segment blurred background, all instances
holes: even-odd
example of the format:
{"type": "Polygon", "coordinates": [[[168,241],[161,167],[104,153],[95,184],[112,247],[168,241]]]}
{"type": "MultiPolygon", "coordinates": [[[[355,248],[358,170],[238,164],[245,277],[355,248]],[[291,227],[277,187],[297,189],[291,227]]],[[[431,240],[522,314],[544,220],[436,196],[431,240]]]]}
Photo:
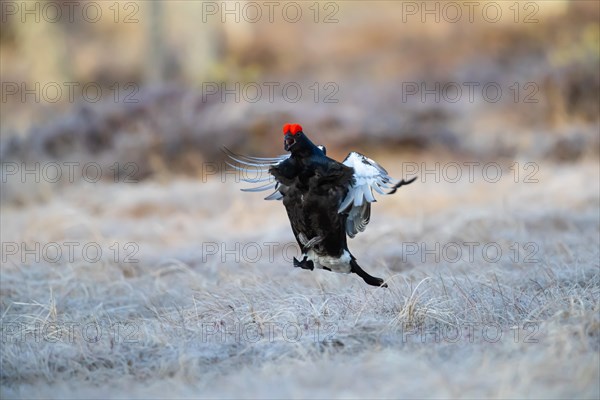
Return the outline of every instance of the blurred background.
{"type": "Polygon", "coordinates": [[[25,340],[4,341],[0,362],[0,397],[92,397],[163,397],[302,398],[311,397],[469,398],[598,398],[599,386],[600,113],[600,1],[225,1],[0,1],[0,232],[1,236],[0,325],[24,328],[25,340]],[[241,193],[240,176],[225,165],[221,146],[247,155],[272,157],[283,153],[282,124],[300,123],[309,137],[339,161],[352,149],[375,159],[395,178],[419,178],[392,196],[379,196],[367,231],[348,243],[364,270],[389,282],[388,291],[367,287],[357,276],[293,269],[290,258],[299,255],[282,203],[262,201],[266,193],[241,193]],[[206,342],[199,339],[203,324],[258,323],[334,324],[339,328],[332,343],[319,342],[306,332],[299,343],[206,342]],[[467,340],[457,343],[407,342],[401,329],[406,326],[435,330],[441,324],[452,328],[461,323],[495,323],[505,332],[501,343],[467,340]],[[97,342],[80,333],[66,341],[71,323],[98,325],[106,334],[97,342]],[[138,327],[136,341],[126,342],[107,333],[116,322],[138,327]],[[539,344],[513,340],[514,328],[537,323],[539,344]],[[51,337],[42,341],[32,334],[40,324],[51,337]],[[481,250],[501,249],[494,262],[481,250]],[[473,260],[465,243],[478,243],[473,260]]]}
{"type": "Polygon", "coordinates": [[[220,159],[220,144],[259,155],[282,151],[278,133],[283,122],[301,122],[308,133],[337,153],[359,144],[377,151],[443,152],[477,158],[524,157],[571,161],[587,156],[597,157],[599,144],[599,7],[596,1],[555,1],[537,2],[478,2],[474,4],[431,2],[284,2],[273,5],[242,1],[230,3],[193,1],[147,2],[2,2],[1,72],[2,88],[2,160],[80,159],[97,161],[104,166],[134,162],[139,166],[134,175],[140,179],[163,172],[196,175],[202,161],[220,159]]]}

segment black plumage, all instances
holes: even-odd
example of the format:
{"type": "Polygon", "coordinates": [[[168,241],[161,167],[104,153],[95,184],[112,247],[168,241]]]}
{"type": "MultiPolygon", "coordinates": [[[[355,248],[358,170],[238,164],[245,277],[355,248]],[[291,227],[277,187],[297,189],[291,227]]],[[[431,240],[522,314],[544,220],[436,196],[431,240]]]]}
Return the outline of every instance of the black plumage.
{"type": "Polygon", "coordinates": [[[294,259],[294,266],[311,270],[316,267],[332,271],[358,274],[366,283],[376,286],[387,286],[382,279],[371,276],[359,266],[347,247],[347,236],[353,237],[359,232],[364,230],[370,219],[370,203],[375,201],[371,192],[372,188],[383,194],[395,192],[397,188],[412,181],[394,181],[388,176],[386,171],[375,162],[357,153],[351,153],[342,164],[326,156],[324,147],[315,145],[303,132],[299,125],[285,124],[284,129],[284,148],[291,154],[275,158],[256,158],[237,155],[228,151],[229,157],[245,166],[266,172],[275,179],[255,190],[276,189],[267,199],[281,199],[286,209],[294,235],[303,255],[301,260],[294,259]],[[357,164],[364,163],[364,167],[357,164]]]}

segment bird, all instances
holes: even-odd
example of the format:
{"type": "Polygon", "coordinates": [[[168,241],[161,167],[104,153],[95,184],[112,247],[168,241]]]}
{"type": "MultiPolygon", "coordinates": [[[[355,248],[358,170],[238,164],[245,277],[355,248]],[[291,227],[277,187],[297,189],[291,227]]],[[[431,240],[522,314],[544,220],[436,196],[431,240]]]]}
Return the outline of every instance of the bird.
{"type": "Polygon", "coordinates": [[[416,176],[409,180],[393,180],[385,169],[373,160],[357,152],[350,152],[341,163],[327,156],[325,146],[315,145],[304,132],[300,124],[287,123],[283,126],[284,148],[288,153],[280,156],[267,158],[240,155],[223,146],[223,150],[229,158],[227,164],[239,171],[259,173],[256,178],[240,178],[244,182],[260,185],[240,190],[250,192],[273,190],[264,200],[281,200],[286,210],[293,233],[302,253],[301,259],[293,259],[294,267],[309,270],[320,269],[341,273],[355,273],[369,285],[380,287],[388,287],[382,278],[374,277],[363,270],[348,248],[347,238],[354,238],[359,232],[363,232],[370,221],[372,203],[376,201],[372,190],[382,195],[392,195],[399,187],[415,182],[416,176]]]}

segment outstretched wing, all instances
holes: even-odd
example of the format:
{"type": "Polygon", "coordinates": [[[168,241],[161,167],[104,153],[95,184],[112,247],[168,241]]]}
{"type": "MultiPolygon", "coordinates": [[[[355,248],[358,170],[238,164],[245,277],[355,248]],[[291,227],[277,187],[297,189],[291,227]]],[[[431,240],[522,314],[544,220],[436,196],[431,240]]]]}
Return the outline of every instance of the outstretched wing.
{"type": "Polygon", "coordinates": [[[289,154],[271,158],[253,157],[237,154],[223,146],[223,152],[236,164],[226,161],[226,164],[239,171],[243,175],[247,176],[240,178],[243,182],[258,184],[254,187],[241,189],[242,191],[251,192],[256,192],[270,190],[275,190],[264,200],[281,200],[286,187],[280,183],[273,175],[269,173],[269,168],[278,165],[290,157],[289,154]]]}
{"type": "Polygon", "coordinates": [[[386,170],[373,160],[357,152],[352,152],[344,159],[343,164],[354,169],[354,180],[350,184],[347,196],[341,203],[338,209],[338,213],[347,213],[346,228],[347,235],[352,238],[359,232],[364,231],[370,220],[370,209],[371,203],[376,201],[373,195],[373,189],[380,194],[386,195],[395,193],[399,187],[412,183],[416,177],[408,181],[403,180],[399,181],[392,179],[388,174],[386,170]]]}

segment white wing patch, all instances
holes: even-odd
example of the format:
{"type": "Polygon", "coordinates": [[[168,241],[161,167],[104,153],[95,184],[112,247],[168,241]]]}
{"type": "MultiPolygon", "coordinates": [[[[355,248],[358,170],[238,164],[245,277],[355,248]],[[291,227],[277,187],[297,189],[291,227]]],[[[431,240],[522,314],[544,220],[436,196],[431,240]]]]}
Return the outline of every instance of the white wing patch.
{"type": "Polygon", "coordinates": [[[373,160],[357,152],[352,152],[344,159],[343,164],[354,169],[354,183],[350,185],[348,193],[344,200],[339,204],[338,213],[347,212],[348,216],[346,223],[346,232],[348,236],[352,238],[359,232],[364,231],[370,219],[370,203],[377,201],[373,195],[372,189],[383,195],[392,194],[401,186],[412,182],[417,178],[407,181],[398,181],[391,178],[386,170],[373,160]]]}
{"type": "Polygon", "coordinates": [[[230,150],[224,147],[223,152],[239,165],[235,165],[226,161],[226,164],[239,171],[250,176],[257,176],[252,178],[248,177],[242,177],[241,180],[248,183],[258,183],[259,185],[254,187],[241,189],[242,191],[251,192],[256,192],[270,190],[276,190],[264,199],[267,200],[280,200],[284,197],[282,191],[285,191],[285,186],[275,179],[269,172],[270,167],[275,166],[289,158],[290,154],[283,155],[271,158],[253,157],[236,154],[230,150]]]}

